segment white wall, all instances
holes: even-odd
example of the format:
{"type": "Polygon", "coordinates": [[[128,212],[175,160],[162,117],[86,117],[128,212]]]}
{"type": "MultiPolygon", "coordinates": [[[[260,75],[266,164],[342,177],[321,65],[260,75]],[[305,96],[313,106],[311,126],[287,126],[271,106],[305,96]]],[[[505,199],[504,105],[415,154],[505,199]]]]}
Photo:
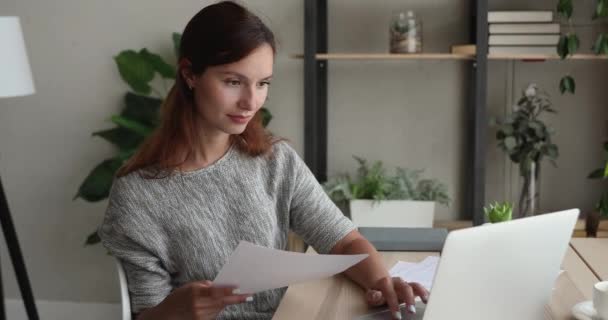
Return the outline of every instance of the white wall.
{"type": "MultiPolygon", "coordinates": [[[[94,165],[113,154],[113,148],[103,141],[90,136],[91,132],[110,127],[109,116],[121,110],[121,99],[128,87],[120,79],[112,58],[122,50],[144,48],[172,57],[170,32],[181,31],[191,16],[210,1],[142,1],[5,0],[0,3],[1,15],[20,15],[37,88],[34,96],[0,100],[0,171],[15,221],[35,295],[39,299],[75,301],[118,302],[118,292],[113,263],[101,247],[83,248],[84,238],[100,223],[106,202],[94,204],[71,200],[79,185],[94,165]]],[[[356,165],[351,154],[384,161],[390,166],[396,165],[426,169],[428,175],[446,182],[455,201],[449,209],[440,208],[438,217],[454,219],[461,217],[462,195],[466,181],[463,158],[467,77],[468,63],[460,61],[418,62],[393,61],[371,62],[331,62],[329,72],[329,174],[353,170],[356,165]]],[[[605,137],[605,121],[608,117],[602,98],[602,73],[606,74],[606,64],[601,62],[526,64],[515,62],[510,92],[504,85],[509,74],[504,62],[491,62],[489,113],[498,114],[504,110],[506,101],[530,80],[550,89],[560,114],[550,119],[558,131],[557,142],[561,147],[560,169],[546,169],[543,175],[543,207],[550,209],[577,206],[588,210],[599,193],[598,186],[583,178],[601,159],[601,143],[605,137]],[[579,83],[576,96],[562,97],[555,92],[559,76],[571,71],[579,83]]],[[[413,7],[424,21],[424,51],[447,52],[450,44],[466,42],[469,31],[467,1],[411,1],[405,6],[402,1],[331,0],[330,5],[330,51],[387,52],[388,20],[392,9],[413,7]]],[[[290,139],[302,155],[303,147],[303,61],[288,58],[289,54],[303,52],[304,0],[257,0],[246,2],[251,9],[262,15],[277,35],[279,48],[268,107],[275,117],[269,129],[290,139]]],[[[503,175],[509,167],[495,145],[489,129],[488,146],[488,200],[502,200],[511,181],[503,175]]],[[[0,242],[0,258],[7,297],[19,297],[4,242],[0,242]]],[[[552,1],[542,1],[545,7],[554,8],[552,1]]]]}

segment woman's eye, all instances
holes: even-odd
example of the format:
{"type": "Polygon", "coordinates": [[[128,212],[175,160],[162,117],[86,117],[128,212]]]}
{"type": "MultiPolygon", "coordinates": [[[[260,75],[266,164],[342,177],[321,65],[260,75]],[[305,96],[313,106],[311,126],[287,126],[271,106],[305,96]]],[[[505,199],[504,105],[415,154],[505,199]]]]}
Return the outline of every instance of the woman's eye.
{"type": "Polygon", "coordinates": [[[270,86],[270,82],[268,81],[263,81],[262,83],[261,81],[259,85],[260,87],[265,86],[270,86]]]}
{"type": "Polygon", "coordinates": [[[225,81],[228,85],[232,86],[236,86],[240,85],[240,81],[238,80],[227,80],[225,81]]]}

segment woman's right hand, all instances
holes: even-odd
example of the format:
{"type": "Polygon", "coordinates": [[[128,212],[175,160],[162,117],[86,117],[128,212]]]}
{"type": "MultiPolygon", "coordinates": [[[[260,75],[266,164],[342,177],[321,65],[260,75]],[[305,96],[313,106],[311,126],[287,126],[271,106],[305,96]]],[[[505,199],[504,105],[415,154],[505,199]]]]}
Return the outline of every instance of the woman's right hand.
{"type": "Polygon", "coordinates": [[[199,320],[216,319],[217,315],[228,305],[249,302],[254,298],[249,294],[234,294],[235,287],[214,287],[211,281],[206,280],[187,283],[171,292],[160,304],[153,308],[145,310],[136,320],[159,319],[184,320],[199,320]]]}

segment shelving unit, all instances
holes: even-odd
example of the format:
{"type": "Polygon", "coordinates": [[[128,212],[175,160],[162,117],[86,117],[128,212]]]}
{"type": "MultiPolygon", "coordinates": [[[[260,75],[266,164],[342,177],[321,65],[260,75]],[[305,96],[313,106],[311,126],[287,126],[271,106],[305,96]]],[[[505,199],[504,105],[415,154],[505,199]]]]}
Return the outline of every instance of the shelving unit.
{"type": "Polygon", "coordinates": [[[336,60],[460,60],[469,64],[467,113],[468,123],[474,124],[466,132],[467,150],[467,168],[466,172],[467,184],[464,201],[464,215],[458,219],[472,220],[475,226],[484,222],[483,209],[485,197],[485,138],[487,121],[486,117],[487,73],[487,55],[479,53],[488,51],[487,0],[473,0],[471,16],[471,33],[469,42],[477,45],[477,55],[468,55],[441,53],[405,54],[327,53],[327,0],[305,0],[305,32],[304,55],[294,55],[295,58],[304,58],[305,129],[305,162],[320,182],[327,181],[327,68],[329,61],[336,60]]]}

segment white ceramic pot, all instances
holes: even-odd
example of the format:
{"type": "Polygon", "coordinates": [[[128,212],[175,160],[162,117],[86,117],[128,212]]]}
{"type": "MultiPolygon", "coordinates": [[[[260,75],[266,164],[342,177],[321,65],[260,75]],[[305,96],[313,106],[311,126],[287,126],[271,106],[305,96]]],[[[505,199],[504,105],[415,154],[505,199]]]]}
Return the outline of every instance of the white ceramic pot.
{"type": "Polygon", "coordinates": [[[359,227],[427,227],[429,228],[433,226],[435,207],[435,201],[386,200],[381,201],[365,200],[350,200],[350,212],[352,221],[359,227]]]}

